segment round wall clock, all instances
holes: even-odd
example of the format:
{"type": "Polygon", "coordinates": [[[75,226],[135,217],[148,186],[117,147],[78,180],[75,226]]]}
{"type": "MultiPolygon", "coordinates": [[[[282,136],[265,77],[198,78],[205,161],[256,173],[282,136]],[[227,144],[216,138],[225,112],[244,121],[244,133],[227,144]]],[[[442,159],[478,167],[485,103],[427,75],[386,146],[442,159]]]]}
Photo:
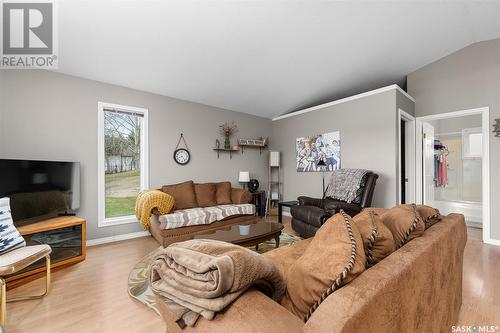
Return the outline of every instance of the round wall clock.
{"type": "Polygon", "coordinates": [[[190,155],[189,151],[185,148],[179,148],[174,151],[174,158],[175,162],[181,165],[186,165],[190,160],[190,155]]]}

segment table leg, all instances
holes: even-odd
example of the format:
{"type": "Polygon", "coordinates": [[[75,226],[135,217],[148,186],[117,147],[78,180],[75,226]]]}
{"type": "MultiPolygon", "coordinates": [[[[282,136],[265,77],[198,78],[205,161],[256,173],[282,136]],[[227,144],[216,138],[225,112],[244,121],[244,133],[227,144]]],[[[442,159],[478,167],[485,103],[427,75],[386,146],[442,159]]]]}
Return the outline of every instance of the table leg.
{"type": "Polygon", "coordinates": [[[278,222],[282,224],[282,211],[283,209],[281,204],[279,202],[278,205],[278,222]]]}
{"type": "Polygon", "coordinates": [[[259,245],[257,245],[259,244],[255,245],[255,250],[258,251],[258,249],[259,245]]]}
{"type": "Polygon", "coordinates": [[[274,235],[275,243],[275,247],[278,248],[280,243],[280,234],[276,234],[274,235]]]}

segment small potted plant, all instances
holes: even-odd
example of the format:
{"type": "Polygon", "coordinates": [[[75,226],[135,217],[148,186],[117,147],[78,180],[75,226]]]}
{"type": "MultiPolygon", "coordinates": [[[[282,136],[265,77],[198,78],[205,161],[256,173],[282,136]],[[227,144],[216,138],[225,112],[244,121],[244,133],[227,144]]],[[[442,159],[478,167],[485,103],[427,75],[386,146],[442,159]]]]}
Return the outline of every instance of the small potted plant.
{"type": "Polygon", "coordinates": [[[232,135],[238,131],[237,125],[236,125],[234,121],[230,123],[228,122],[227,122],[219,126],[221,135],[223,135],[225,139],[224,144],[224,149],[231,149],[230,140],[231,135],[232,135]]]}

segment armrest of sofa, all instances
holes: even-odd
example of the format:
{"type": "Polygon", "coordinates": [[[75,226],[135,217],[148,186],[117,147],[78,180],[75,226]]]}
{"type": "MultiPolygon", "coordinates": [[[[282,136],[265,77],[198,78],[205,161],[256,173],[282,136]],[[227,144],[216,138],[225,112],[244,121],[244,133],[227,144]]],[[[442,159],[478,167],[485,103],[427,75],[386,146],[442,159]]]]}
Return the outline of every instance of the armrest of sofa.
{"type": "Polygon", "coordinates": [[[323,208],[323,199],[314,198],[305,196],[299,196],[297,199],[299,203],[299,205],[304,206],[315,206],[321,208],[323,208]]]}
{"type": "Polygon", "coordinates": [[[214,319],[210,321],[200,317],[193,328],[188,326],[183,329],[179,327],[164,304],[161,299],[157,298],[157,304],[167,329],[168,333],[196,333],[200,332],[229,333],[240,332],[238,333],[277,332],[297,333],[301,332],[304,324],[299,318],[295,316],[283,307],[255,289],[250,289],[237,299],[221,313],[217,314],[214,319]]]}
{"type": "Polygon", "coordinates": [[[411,332],[449,332],[451,325],[456,325],[462,302],[462,282],[464,249],[467,239],[467,230],[463,215],[450,214],[426,230],[423,235],[412,240],[326,298],[312,315],[304,326],[304,332],[310,333],[323,332],[349,333],[354,332],[383,332],[388,333],[411,332]]]}
{"type": "Polygon", "coordinates": [[[356,215],[362,211],[362,207],[360,205],[356,204],[349,203],[326,198],[324,204],[324,209],[332,215],[339,213],[341,209],[345,211],[348,215],[352,216],[356,215]]]}
{"type": "Polygon", "coordinates": [[[252,200],[252,196],[251,192],[248,191],[243,189],[237,188],[232,188],[231,191],[231,200],[233,204],[243,204],[250,203],[252,200]]]}
{"type": "Polygon", "coordinates": [[[314,206],[303,206],[297,205],[291,207],[290,211],[293,218],[301,221],[307,224],[312,225],[318,228],[321,227],[325,220],[332,216],[330,213],[318,207],[314,206]]]}

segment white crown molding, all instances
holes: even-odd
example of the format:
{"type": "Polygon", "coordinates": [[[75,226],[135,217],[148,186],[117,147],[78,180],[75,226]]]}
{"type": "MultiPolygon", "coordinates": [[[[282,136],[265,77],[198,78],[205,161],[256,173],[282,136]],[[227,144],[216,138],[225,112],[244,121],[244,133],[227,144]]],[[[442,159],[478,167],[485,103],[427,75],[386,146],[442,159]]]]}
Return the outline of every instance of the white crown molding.
{"type": "Polygon", "coordinates": [[[296,111],[273,118],[272,121],[275,121],[310,112],[318,110],[343,103],[349,102],[358,99],[366,97],[373,95],[383,93],[392,90],[397,90],[413,102],[415,102],[415,99],[397,85],[395,84],[380,88],[366,92],[355,95],[330,102],[322,104],[301,110],[296,111]]]}
{"type": "Polygon", "coordinates": [[[142,237],[148,236],[152,235],[147,231],[138,231],[140,232],[135,232],[126,234],[122,234],[113,236],[106,237],[95,239],[87,240],[86,243],[87,247],[89,247],[103,244],[115,242],[125,240],[142,237]]]}

